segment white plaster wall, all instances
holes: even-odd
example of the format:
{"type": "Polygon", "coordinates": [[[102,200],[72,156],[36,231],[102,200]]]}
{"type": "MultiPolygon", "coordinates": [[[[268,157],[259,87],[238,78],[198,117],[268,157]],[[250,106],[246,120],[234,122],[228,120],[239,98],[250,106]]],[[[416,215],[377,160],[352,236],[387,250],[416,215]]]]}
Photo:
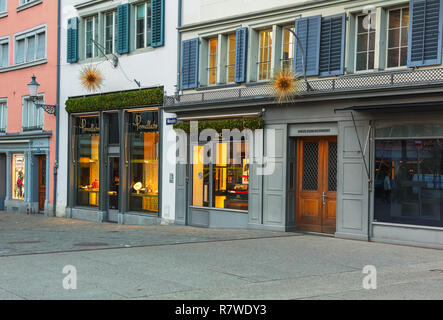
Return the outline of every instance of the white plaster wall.
{"type": "MultiPolygon", "coordinates": [[[[177,45],[177,25],[178,9],[176,0],[165,0],[165,46],[153,49],[147,52],[119,56],[119,66],[115,69],[105,59],[89,64],[97,65],[102,72],[105,80],[100,92],[109,92],[113,91],[137,89],[137,85],[131,80],[136,79],[141,82],[142,87],[164,86],[167,95],[174,95],[177,71],[176,67],[177,45]]],[[[71,64],[66,62],[66,45],[67,37],[66,28],[68,19],[80,15],[73,6],[86,1],[84,0],[62,0],[61,66],[60,129],[60,153],[57,196],[57,216],[64,216],[67,202],[67,187],[68,165],[67,161],[68,149],[68,115],[65,110],[65,101],[71,96],[92,94],[81,87],[79,81],[79,74],[81,69],[88,64],[83,62],[71,64]]],[[[175,185],[169,182],[169,173],[173,173],[175,179],[175,164],[164,158],[163,163],[163,201],[162,206],[164,219],[173,220],[175,216],[175,185]]],[[[112,4],[118,4],[127,2],[127,0],[109,0],[104,3],[85,9],[87,11],[112,4]]],[[[172,126],[165,126],[164,135],[173,134],[172,126]]],[[[164,145],[164,150],[169,149],[164,145]]],[[[163,142],[167,140],[163,136],[163,142]]]]}
{"type": "Polygon", "coordinates": [[[316,2],[312,0],[183,0],[183,23],[184,25],[233,16],[280,7],[294,4],[316,2]]]}

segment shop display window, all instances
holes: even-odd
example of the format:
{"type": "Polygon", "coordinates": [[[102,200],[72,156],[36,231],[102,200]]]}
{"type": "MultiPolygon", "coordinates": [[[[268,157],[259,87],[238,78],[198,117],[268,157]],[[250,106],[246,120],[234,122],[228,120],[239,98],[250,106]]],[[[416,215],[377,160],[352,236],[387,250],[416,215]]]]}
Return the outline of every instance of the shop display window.
{"type": "Polygon", "coordinates": [[[130,114],[129,129],[130,159],[129,194],[129,207],[130,211],[135,211],[158,214],[158,194],[159,150],[158,112],[133,113],[130,114]]]}
{"type": "Polygon", "coordinates": [[[82,117],[76,119],[75,129],[77,149],[76,154],[76,165],[75,179],[77,195],[76,200],[78,206],[85,206],[98,207],[99,195],[99,172],[100,168],[99,155],[99,117],[82,117]]]}
{"type": "Polygon", "coordinates": [[[25,158],[23,154],[14,154],[12,160],[12,198],[16,200],[24,200],[25,194],[25,158]]]}
{"type": "Polygon", "coordinates": [[[230,142],[219,142],[214,145],[213,151],[216,155],[213,159],[213,163],[203,164],[203,154],[205,150],[204,146],[200,145],[193,147],[193,204],[195,206],[241,210],[248,211],[249,173],[249,160],[246,155],[248,146],[247,142],[243,141],[232,141],[230,142]]]}
{"type": "Polygon", "coordinates": [[[375,221],[408,224],[443,227],[443,139],[428,139],[416,138],[409,139],[376,140],[376,147],[374,217],[375,221]]]}

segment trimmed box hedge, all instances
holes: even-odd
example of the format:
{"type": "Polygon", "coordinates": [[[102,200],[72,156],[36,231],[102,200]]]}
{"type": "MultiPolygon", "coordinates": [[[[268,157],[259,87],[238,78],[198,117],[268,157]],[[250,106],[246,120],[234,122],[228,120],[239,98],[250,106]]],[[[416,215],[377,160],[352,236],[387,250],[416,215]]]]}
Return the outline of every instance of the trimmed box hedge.
{"type": "Polygon", "coordinates": [[[84,112],[92,111],[113,110],[127,107],[144,106],[163,105],[163,90],[160,88],[147,89],[116,93],[72,98],[67,100],[65,104],[67,108],[65,108],[68,113],[84,112]]]}
{"type": "MultiPolygon", "coordinates": [[[[245,129],[255,130],[264,128],[264,120],[261,118],[245,118],[241,119],[215,120],[198,121],[198,130],[199,132],[205,129],[215,129],[218,133],[222,133],[222,129],[231,129],[229,130],[237,129],[241,131],[245,129]]],[[[188,133],[190,132],[190,121],[184,121],[178,123],[174,125],[174,129],[180,129],[188,133]]]]}

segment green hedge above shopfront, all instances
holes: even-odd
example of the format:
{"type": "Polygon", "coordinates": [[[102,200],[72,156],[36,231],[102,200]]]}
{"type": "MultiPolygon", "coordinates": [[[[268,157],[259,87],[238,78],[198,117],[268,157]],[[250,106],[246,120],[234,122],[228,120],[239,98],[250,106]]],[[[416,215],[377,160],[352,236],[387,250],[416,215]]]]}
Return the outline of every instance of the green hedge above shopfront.
{"type": "MultiPolygon", "coordinates": [[[[205,129],[213,129],[222,134],[222,129],[231,129],[229,130],[237,129],[241,131],[245,129],[255,130],[264,128],[264,120],[261,118],[245,118],[241,119],[217,120],[198,121],[198,130],[199,132],[205,129]]],[[[178,123],[174,125],[174,129],[180,129],[188,133],[190,132],[190,121],[184,121],[178,123]]]]}
{"type": "Polygon", "coordinates": [[[85,112],[91,111],[112,110],[128,107],[143,106],[148,106],[163,105],[163,90],[160,88],[147,89],[117,93],[113,93],[98,95],[81,97],[71,98],[66,101],[66,110],[68,113],[85,112]]]}

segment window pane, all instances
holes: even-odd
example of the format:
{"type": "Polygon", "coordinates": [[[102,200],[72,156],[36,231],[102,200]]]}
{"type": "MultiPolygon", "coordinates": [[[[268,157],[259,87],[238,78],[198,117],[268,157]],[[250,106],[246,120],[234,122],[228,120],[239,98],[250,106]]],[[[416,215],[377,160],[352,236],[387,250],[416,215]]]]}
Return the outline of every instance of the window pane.
{"type": "Polygon", "coordinates": [[[147,46],[150,46],[151,44],[151,6],[148,2],[147,7],[147,15],[146,32],[146,38],[147,46]]]}
{"type": "Polygon", "coordinates": [[[406,47],[407,48],[403,48],[401,49],[400,64],[402,66],[406,66],[407,64],[408,52],[408,48],[406,47]]]}
{"type": "Polygon", "coordinates": [[[395,28],[399,28],[400,26],[400,14],[401,10],[399,9],[395,10],[393,10],[389,11],[389,27],[390,29],[395,28]]]}
{"type": "Polygon", "coordinates": [[[408,26],[409,24],[409,7],[408,9],[407,7],[402,9],[402,24],[403,28],[404,26],[408,26]]]}
{"type": "Polygon", "coordinates": [[[388,33],[388,44],[389,48],[399,47],[400,43],[400,29],[393,29],[395,30],[390,30],[388,33]]]}
{"type": "Polygon", "coordinates": [[[395,48],[397,49],[389,49],[388,52],[388,68],[394,67],[398,67],[399,65],[399,49],[395,48]]]}
{"type": "Polygon", "coordinates": [[[107,13],[105,16],[105,52],[108,54],[113,52],[114,50],[114,46],[113,48],[114,42],[114,12],[110,12],[112,13],[107,13]]]}
{"type": "Polygon", "coordinates": [[[425,139],[417,140],[411,139],[409,140],[390,140],[376,141],[376,167],[375,190],[375,221],[443,227],[443,141],[435,139],[425,139]]]}
{"type": "Polygon", "coordinates": [[[368,31],[368,21],[367,16],[361,15],[362,16],[358,16],[357,23],[358,33],[364,33],[368,31]]]}
{"type": "Polygon", "coordinates": [[[408,46],[408,27],[405,27],[401,29],[402,36],[401,37],[401,46],[408,46]]]}
{"type": "Polygon", "coordinates": [[[16,200],[24,200],[25,194],[25,159],[24,154],[14,154],[12,161],[12,198],[16,200]]]}
{"type": "Polygon", "coordinates": [[[86,25],[85,29],[85,33],[86,51],[86,58],[91,58],[93,54],[93,46],[92,42],[93,36],[93,20],[94,19],[90,18],[88,20],[87,18],[85,25],[86,25]]]}
{"type": "Polygon", "coordinates": [[[193,192],[193,198],[192,203],[194,206],[198,206],[209,207],[209,188],[210,190],[209,181],[209,164],[203,164],[204,154],[204,146],[193,146],[193,176],[192,180],[193,192]]]}
{"type": "Polygon", "coordinates": [[[369,51],[375,50],[375,32],[371,32],[369,35],[369,51]]]}
{"type": "Polygon", "coordinates": [[[35,36],[33,36],[27,38],[26,58],[26,60],[27,62],[35,60],[35,36]]]}
{"type": "Polygon", "coordinates": [[[367,53],[365,52],[361,53],[358,53],[357,56],[357,65],[356,67],[357,71],[366,70],[367,68],[367,53]]]}
{"type": "Polygon", "coordinates": [[[248,210],[248,195],[249,173],[249,161],[245,158],[247,145],[245,142],[232,142],[228,143],[217,143],[216,148],[217,155],[216,158],[216,164],[213,169],[214,192],[213,201],[214,207],[219,208],[224,208],[242,210],[248,210]]]}
{"type": "Polygon", "coordinates": [[[99,158],[99,121],[98,117],[86,117],[84,118],[77,118],[75,131],[77,148],[76,159],[77,166],[76,167],[75,179],[77,193],[76,204],[80,206],[87,206],[98,207],[99,195],[99,171],[100,167],[99,158]]]}
{"type": "Polygon", "coordinates": [[[374,69],[374,52],[369,52],[368,55],[369,55],[368,58],[368,70],[374,69]]]}
{"type": "Polygon", "coordinates": [[[5,67],[9,65],[9,45],[7,44],[3,44],[1,47],[1,54],[0,52],[1,58],[1,67],[5,67]]]}
{"type": "Polygon", "coordinates": [[[129,206],[131,211],[135,211],[158,214],[158,195],[159,147],[158,112],[146,112],[144,113],[131,113],[130,118],[130,185],[129,206]]]}
{"type": "Polygon", "coordinates": [[[37,49],[36,58],[39,59],[45,58],[46,48],[45,49],[46,43],[46,34],[44,33],[40,33],[39,35],[38,33],[38,38],[37,49]]]}
{"type": "Polygon", "coordinates": [[[368,35],[366,34],[362,34],[357,36],[357,52],[367,51],[368,45],[368,35]]]}
{"type": "Polygon", "coordinates": [[[145,45],[145,5],[138,5],[137,8],[136,29],[136,48],[143,48],[145,45]]]}
{"type": "Polygon", "coordinates": [[[25,39],[22,39],[17,41],[16,61],[17,65],[18,63],[22,63],[24,62],[25,46],[25,39]]]}

